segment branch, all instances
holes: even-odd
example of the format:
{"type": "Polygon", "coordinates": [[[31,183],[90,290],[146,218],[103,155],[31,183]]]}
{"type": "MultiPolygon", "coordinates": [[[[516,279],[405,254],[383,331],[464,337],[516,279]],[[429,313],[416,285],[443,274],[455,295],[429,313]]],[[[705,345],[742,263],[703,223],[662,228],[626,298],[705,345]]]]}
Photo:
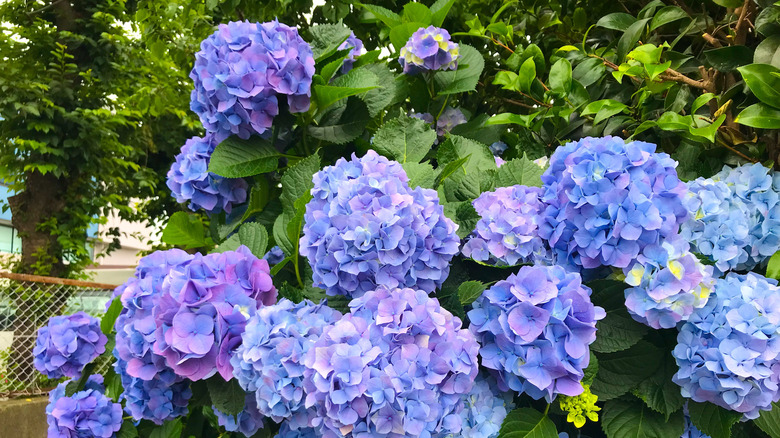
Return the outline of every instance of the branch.
{"type": "Polygon", "coordinates": [[[537,109],[537,108],[533,106],[517,100],[506,98],[502,98],[502,100],[508,103],[529,109],[537,109]]]}
{"type": "Polygon", "coordinates": [[[748,31],[752,26],[750,19],[753,9],[753,0],[745,0],[745,2],[741,8],[740,16],[735,27],[735,35],[732,45],[744,45],[747,38],[748,31]]]}
{"type": "Polygon", "coordinates": [[[709,80],[701,79],[703,80],[695,80],[676,71],[670,68],[660,75],[660,78],[666,80],[686,84],[692,87],[711,92],[714,84],[709,80]]]}
{"type": "Polygon", "coordinates": [[[702,36],[708,43],[714,47],[718,48],[722,47],[722,45],[720,41],[710,34],[705,32],[702,36]]]}

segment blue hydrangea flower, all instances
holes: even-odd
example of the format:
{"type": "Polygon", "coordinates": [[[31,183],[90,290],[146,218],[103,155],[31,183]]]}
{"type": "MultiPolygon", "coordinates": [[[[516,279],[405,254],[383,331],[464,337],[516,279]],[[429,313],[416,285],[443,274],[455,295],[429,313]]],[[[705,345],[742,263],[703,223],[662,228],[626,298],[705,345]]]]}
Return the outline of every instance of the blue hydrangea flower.
{"type": "Polygon", "coordinates": [[[464,395],[470,392],[478,371],[477,354],[479,346],[471,333],[461,327],[461,321],[439,305],[438,301],[420,290],[380,288],[350,302],[350,312],[335,323],[325,327],[320,337],[304,356],[304,385],[306,407],[316,407],[317,414],[312,421],[313,428],[322,428],[323,436],[422,437],[426,438],[460,432],[464,395]]]}
{"type": "Polygon", "coordinates": [[[222,211],[230,214],[233,205],[240,204],[246,201],[248,184],[243,178],[224,178],[208,171],[208,167],[211,155],[216,147],[216,143],[213,135],[208,135],[204,137],[193,137],[186,141],[167,174],[167,185],[173,196],[180,203],[190,202],[188,206],[193,212],[202,209],[211,214],[216,214],[222,211]]]}
{"type": "Polygon", "coordinates": [[[235,251],[209,254],[205,256],[198,254],[187,264],[173,268],[163,281],[163,294],[153,312],[156,323],[153,348],[154,353],[165,357],[166,363],[177,375],[193,380],[205,379],[218,372],[226,380],[231,379],[233,370],[229,360],[235,350],[240,344],[247,318],[260,306],[276,303],[277,291],[273,285],[267,261],[259,259],[243,244],[235,251]]]}
{"type": "Polygon", "coordinates": [[[221,24],[216,32],[201,43],[201,50],[197,52],[194,68],[190,74],[195,86],[191,96],[191,108],[200,118],[207,131],[214,133],[218,143],[233,134],[245,139],[254,133],[263,134],[271,127],[273,119],[279,112],[278,95],[286,95],[290,112],[303,112],[309,109],[312,77],[315,71],[314,60],[311,48],[298,34],[296,29],[275,21],[260,24],[245,21],[221,24]]]}
{"type": "Polygon", "coordinates": [[[719,273],[735,270],[750,270],[761,264],[780,249],[780,174],[770,173],[769,169],[759,164],[751,164],[734,168],[726,167],[710,179],[699,178],[688,183],[689,192],[685,199],[685,204],[691,214],[690,219],[681,225],[681,234],[692,243],[696,251],[712,259],[719,273]]]}
{"type": "Polygon", "coordinates": [[[351,70],[357,57],[361,56],[363,53],[364,45],[362,41],[355,36],[354,32],[351,32],[349,37],[338,47],[338,51],[349,49],[351,48],[347,56],[344,60],[341,69],[341,73],[345,74],[351,70]]]}
{"type": "Polygon", "coordinates": [[[238,432],[247,437],[252,437],[264,426],[263,422],[264,416],[258,411],[258,407],[255,398],[253,394],[247,394],[245,398],[245,405],[243,410],[237,415],[229,415],[221,412],[215,406],[213,409],[218,421],[219,425],[224,427],[229,432],[238,432]]]}
{"type": "Polygon", "coordinates": [[[80,311],[74,314],[65,316],[57,316],[50,318],[46,326],[40,327],[33,351],[35,368],[40,372],[53,379],[65,377],[79,377],[84,367],[104,352],[107,338],[101,331],[99,319],[80,311]]]}
{"type": "Polygon", "coordinates": [[[268,262],[270,266],[274,266],[284,260],[287,257],[279,246],[275,246],[269,250],[262,258],[268,262]]]}
{"type": "Polygon", "coordinates": [[[682,202],[687,187],[678,178],[675,168],[677,163],[666,154],[655,153],[656,145],[637,141],[626,143],[619,137],[585,138],[558,148],[550,159],[550,166],[542,176],[544,187],[542,200],[548,204],[540,230],[540,236],[548,241],[559,263],[576,268],[598,268],[602,266],[627,267],[641,252],[645,246],[657,243],[663,238],[677,233],[680,225],[689,215],[682,202]]]}
{"type": "Polygon", "coordinates": [[[471,391],[463,396],[464,409],[461,413],[462,427],[461,432],[443,438],[457,437],[480,438],[496,438],[503,422],[508,413],[515,407],[513,400],[513,393],[499,391],[495,379],[488,374],[481,372],[475,381],[471,391]]]}
{"type": "Polygon", "coordinates": [[[502,141],[498,141],[493,143],[489,146],[489,148],[491,152],[494,156],[501,156],[508,149],[508,145],[502,141]]]}
{"type": "Polygon", "coordinates": [[[329,166],[314,175],[313,199],[306,205],[305,221],[300,246],[300,253],[307,258],[313,270],[313,285],[326,290],[329,295],[343,295],[358,297],[380,284],[389,287],[414,287],[431,292],[441,285],[449,273],[449,262],[457,252],[460,240],[456,233],[457,225],[445,216],[435,191],[418,187],[413,190],[409,188],[407,176],[400,164],[380,156],[370,149],[361,159],[353,155],[351,160],[339,159],[334,166],[329,166]]]}
{"type": "Polygon", "coordinates": [[[116,290],[121,290],[120,298],[123,308],[115,321],[116,341],[113,353],[117,360],[114,365],[116,373],[120,376],[124,391],[123,397],[126,401],[126,410],[136,420],[147,419],[159,424],[187,413],[187,405],[191,394],[189,382],[178,376],[165,363],[165,358],[154,353],[152,347],[155,340],[156,323],[153,312],[162,295],[162,285],[165,277],[172,269],[188,263],[195,257],[179,249],[172,249],[165,251],[157,251],[140,259],[134,275],[116,290]]]}
{"type": "Polygon", "coordinates": [[[780,288],[775,280],[752,273],[745,275],[730,273],[715,282],[714,292],[705,306],[696,310],[679,329],[678,342],[672,353],[680,369],[672,378],[681,388],[682,395],[697,402],[710,402],[727,409],[742,413],[750,420],[759,416],[759,410],[771,410],[771,403],[779,398],[778,385],[780,366],[780,288]]]}
{"type": "Polygon", "coordinates": [[[415,74],[422,71],[457,70],[459,55],[459,46],[450,40],[450,34],[444,29],[431,26],[418,30],[412,35],[404,47],[400,49],[399,61],[405,74],[415,74]]]}
{"type": "Polygon", "coordinates": [[[112,438],[121,427],[123,421],[121,405],[113,402],[104,395],[105,390],[102,376],[94,375],[89,377],[83,390],[77,392],[69,397],[65,395],[67,382],[62,383],[49,394],[49,403],[46,410],[48,429],[47,438],[73,437],[86,438],[112,438]]]}
{"type": "Polygon", "coordinates": [[[292,429],[288,426],[286,422],[283,422],[278,433],[274,438],[320,438],[324,435],[314,428],[310,428],[292,429]]]}
{"type": "Polygon", "coordinates": [[[547,251],[544,241],[539,237],[538,226],[545,206],[539,198],[542,192],[540,188],[516,185],[509,187],[502,187],[490,192],[483,192],[472,204],[481,218],[477,223],[476,228],[468,238],[462,249],[463,255],[477,261],[493,265],[508,266],[529,262],[536,258],[545,258],[547,251]]]}
{"type": "Polygon", "coordinates": [[[442,137],[452,131],[455,126],[466,123],[467,121],[465,116],[459,108],[447,107],[442,113],[437,121],[436,128],[437,136],[442,137]]]}
{"type": "Polygon", "coordinates": [[[524,392],[536,399],[544,398],[550,403],[558,393],[574,397],[583,391],[581,381],[590,358],[589,346],[595,339],[596,321],[605,317],[605,310],[591,303],[589,287],[582,285],[579,274],[566,272],[561,266],[526,266],[488,289],[473,303],[473,310],[467,312],[471,323],[469,328],[481,344],[480,354],[482,366],[494,371],[499,389],[524,392]]]}
{"type": "Polygon", "coordinates": [[[304,396],[302,386],[304,367],[301,362],[303,357],[318,338],[325,326],[333,323],[341,317],[340,313],[322,304],[316,305],[310,301],[306,300],[299,304],[295,304],[283,298],[276,304],[262,308],[249,318],[242,338],[242,342],[231,359],[234,375],[243,389],[257,398],[254,404],[259,412],[278,423],[284,420],[294,429],[308,426],[314,411],[304,409],[304,396]]]}
{"type": "Polygon", "coordinates": [[[634,319],[656,329],[676,327],[677,323],[687,320],[694,309],[703,307],[707,302],[714,283],[712,266],[704,266],[689,250],[689,243],[679,236],[666,239],[662,244],[654,244],[646,246],[636,260],[629,266],[623,270],[626,283],[633,287],[625,289],[626,306],[634,319]]]}
{"type": "Polygon", "coordinates": [[[410,112],[408,115],[411,117],[416,118],[425,122],[432,125],[434,123],[434,119],[432,114],[428,113],[420,113],[410,112]]]}

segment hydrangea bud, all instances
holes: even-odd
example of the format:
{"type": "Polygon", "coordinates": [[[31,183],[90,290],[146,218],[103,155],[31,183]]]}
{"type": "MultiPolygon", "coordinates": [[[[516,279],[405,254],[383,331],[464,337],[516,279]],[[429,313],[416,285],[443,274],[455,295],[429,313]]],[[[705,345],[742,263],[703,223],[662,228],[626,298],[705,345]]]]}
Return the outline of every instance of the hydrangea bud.
{"type": "Polygon", "coordinates": [[[53,379],[65,377],[79,377],[84,367],[104,352],[107,341],[107,337],[101,332],[99,319],[80,311],[74,314],[65,316],[56,316],[49,319],[47,325],[40,328],[33,351],[35,368],[40,372],[53,379]]]}
{"type": "Polygon", "coordinates": [[[457,70],[459,55],[459,46],[450,40],[450,34],[444,29],[431,26],[418,30],[412,35],[404,47],[400,49],[399,61],[405,74],[415,74],[422,71],[457,70]]]}

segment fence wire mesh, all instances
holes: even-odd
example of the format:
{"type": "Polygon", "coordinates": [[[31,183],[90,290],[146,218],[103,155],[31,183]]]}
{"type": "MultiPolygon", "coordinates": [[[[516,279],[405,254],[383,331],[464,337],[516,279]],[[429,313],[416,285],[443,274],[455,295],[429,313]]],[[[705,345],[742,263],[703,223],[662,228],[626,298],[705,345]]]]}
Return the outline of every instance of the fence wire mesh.
{"type": "MultiPolygon", "coordinates": [[[[49,379],[37,371],[33,365],[33,349],[37,335],[38,328],[46,324],[49,318],[56,315],[70,314],[81,310],[99,318],[105,311],[105,307],[111,296],[114,286],[110,285],[36,276],[0,272],[0,398],[45,394],[62,380],[49,379]]],[[[108,360],[97,364],[96,372],[104,372],[112,365],[108,360]]]]}

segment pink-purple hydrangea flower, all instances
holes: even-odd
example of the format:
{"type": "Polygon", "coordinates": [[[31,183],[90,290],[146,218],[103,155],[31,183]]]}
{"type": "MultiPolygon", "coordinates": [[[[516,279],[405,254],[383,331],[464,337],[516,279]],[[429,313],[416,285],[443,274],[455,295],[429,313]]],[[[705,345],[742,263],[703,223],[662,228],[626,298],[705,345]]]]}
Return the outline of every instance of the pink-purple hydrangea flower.
{"type": "Polygon", "coordinates": [[[431,26],[418,30],[412,35],[404,47],[400,48],[399,62],[403,68],[405,74],[415,74],[422,71],[453,70],[457,69],[458,61],[460,57],[458,44],[450,40],[450,34],[444,29],[431,26]]]}
{"type": "Polygon", "coordinates": [[[190,202],[188,206],[193,212],[201,209],[214,214],[224,211],[229,214],[232,210],[233,205],[240,204],[246,201],[248,184],[243,178],[224,178],[208,171],[210,158],[216,146],[216,142],[213,135],[209,134],[204,137],[192,137],[185,142],[170,169],[167,175],[167,185],[173,196],[180,203],[190,202]]]}
{"type": "Polygon", "coordinates": [[[84,367],[104,352],[107,341],[107,337],[101,332],[99,319],[80,311],[70,315],[56,316],[49,319],[47,325],[40,328],[33,351],[34,365],[38,371],[53,379],[64,377],[79,377],[84,367]]]}
{"type": "Polygon", "coordinates": [[[449,262],[458,251],[459,239],[456,233],[457,225],[444,216],[436,191],[418,187],[413,190],[408,186],[408,177],[399,163],[386,159],[370,149],[362,158],[342,159],[315,174],[311,200],[306,206],[305,220],[299,253],[307,258],[313,270],[314,286],[322,288],[330,295],[343,295],[358,297],[381,284],[388,287],[414,287],[430,292],[442,284],[449,274],[449,262]]]}
{"type": "Polygon", "coordinates": [[[232,378],[232,366],[229,361],[231,356],[240,343],[247,319],[258,307],[276,303],[277,291],[272,282],[267,261],[259,259],[244,245],[235,250],[203,256],[198,254],[187,264],[173,268],[163,282],[163,294],[154,310],[156,324],[154,353],[164,356],[167,364],[180,376],[193,380],[205,379],[218,372],[226,380],[232,378]]]}
{"type": "Polygon", "coordinates": [[[218,142],[234,134],[246,139],[253,134],[264,134],[271,126],[273,119],[279,112],[279,97],[286,95],[290,112],[303,112],[309,109],[312,78],[315,71],[313,54],[310,46],[298,34],[296,29],[276,21],[257,23],[242,21],[220,25],[217,31],[202,42],[200,51],[196,53],[195,66],[190,74],[195,86],[191,96],[191,109],[198,114],[206,130],[214,133],[218,142]]]}
{"type": "Polygon", "coordinates": [[[469,327],[481,344],[480,354],[482,366],[494,371],[500,389],[524,392],[536,399],[544,397],[550,403],[558,393],[575,397],[583,391],[581,381],[590,359],[589,346],[595,339],[596,321],[605,317],[605,310],[591,303],[589,287],[582,285],[580,274],[567,272],[560,266],[526,266],[488,289],[473,303],[473,309],[467,313],[471,323],[469,327]]]}

